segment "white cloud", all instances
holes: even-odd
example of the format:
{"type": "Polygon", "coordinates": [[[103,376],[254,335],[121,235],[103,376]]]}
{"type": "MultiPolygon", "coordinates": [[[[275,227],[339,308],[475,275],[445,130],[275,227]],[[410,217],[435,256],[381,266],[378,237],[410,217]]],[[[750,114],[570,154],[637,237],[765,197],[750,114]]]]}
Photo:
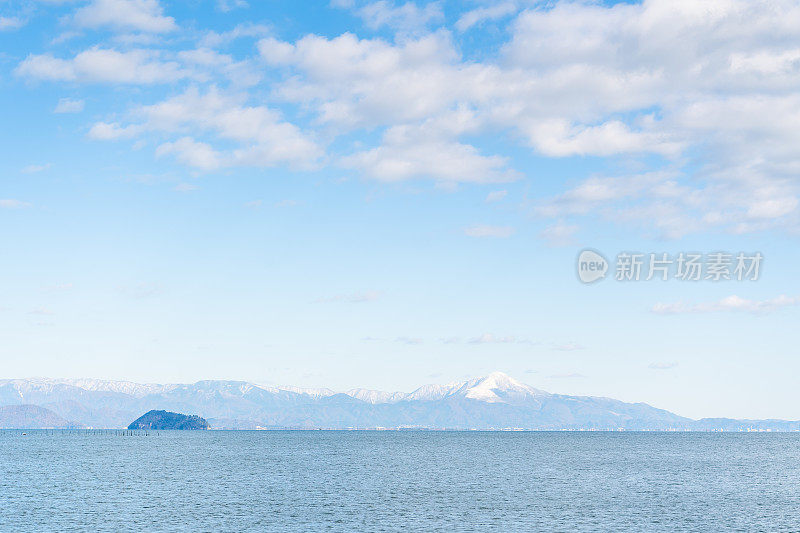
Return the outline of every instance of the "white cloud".
{"type": "Polygon", "coordinates": [[[60,98],[54,110],[54,113],[79,113],[83,111],[85,104],[84,100],[75,99],[67,98],[60,98]]]}
{"type": "Polygon", "coordinates": [[[173,189],[174,191],[184,193],[191,192],[198,189],[198,186],[188,183],[183,182],[176,185],[173,189]]]}
{"type": "Polygon", "coordinates": [[[14,70],[18,75],[35,79],[54,81],[69,81],[144,84],[171,82],[187,77],[190,73],[182,68],[176,61],[160,61],[159,53],[147,50],[133,50],[122,52],[111,49],[95,47],[79,53],[72,59],[61,59],[50,54],[30,55],[14,70]]]}
{"type": "Polygon", "coordinates": [[[760,314],[777,310],[784,307],[800,305],[800,297],[791,297],[783,295],[770,299],[762,300],[749,300],[733,295],[714,302],[690,304],[680,302],[671,304],[659,303],[653,306],[652,311],[658,314],[675,314],[698,313],[727,312],[736,311],[760,314]]]}
{"type": "Polygon", "coordinates": [[[485,333],[481,335],[473,338],[468,341],[471,344],[504,344],[526,342],[521,340],[520,340],[513,336],[497,336],[493,334],[489,333],[485,333]]]}
{"type": "Polygon", "coordinates": [[[441,6],[438,2],[427,3],[423,8],[412,2],[407,2],[398,6],[386,0],[380,0],[375,2],[369,3],[357,10],[357,14],[362,18],[366,26],[375,30],[387,26],[403,32],[411,32],[420,31],[432,23],[441,21],[444,17],[441,6]]]}
{"type": "Polygon", "coordinates": [[[481,238],[506,238],[511,236],[514,232],[514,228],[506,226],[474,225],[464,229],[464,234],[470,237],[481,238]]]}
{"type": "Polygon", "coordinates": [[[455,24],[456,29],[461,32],[466,31],[475,26],[480,24],[485,21],[497,20],[516,13],[518,9],[516,2],[507,1],[484,7],[476,8],[466,12],[462,15],[455,24]]]}
{"type": "MultiPolygon", "coordinates": [[[[199,130],[211,133],[219,138],[237,143],[239,147],[224,155],[228,165],[267,166],[284,163],[307,169],[322,155],[321,149],[296,126],[281,120],[279,112],[264,106],[248,106],[243,104],[240,98],[226,95],[213,88],[203,94],[196,89],[190,89],[183,94],[149,106],[143,107],[136,112],[145,118],[142,128],[166,132],[189,132],[199,130]]],[[[209,159],[203,158],[204,163],[219,162],[216,156],[209,159]]],[[[210,151],[203,149],[204,154],[210,155],[210,151]]]]}
{"type": "Polygon", "coordinates": [[[173,18],[164,15],[163,9],[157,0],[93,0],[90,4],[77,10],[73,18],[76,25],[80,27],[88,28],[111,27],[115,29],[134,30],[150,33],[165,33],[174,31],[177,27],[173,18]]]}
{"type": "Polygon", "coordinates": [[[243,95],[228,95],[213,87],[203,93],[196,88],[190,88],[182,94],[131,111],[131,117],[138,120],[128,124],[97,122],[89,132],[89,137],[102,140],[110,140],[141,135],[151,132],[177,136],[175,140],[162,143],[157,150],[157,155],[173,154],[181,162],[195,168],[209,170],[233,166],[269,167],[279,164],[287,164],[297,168],[312,168],[323,153],[322,149],[296,126],[283,120],[278,112],[265,106],[247,106],[243,95]],[[224,150],[216,149],[209,141],[221,141],[234,146],[224,150]],[[195,141],[198,131],[208,135],[208,141],[195,141]]]}
{"type": "Polygon", "coordinates": [[[217,0],[217,9],[222,12],[229,12],[235,9],[247,8],[250,5],[244,0],[217,0]]]}
{"type": "MultiPolygon", "coordinates": [[[[672,201],[654,211],[657,226],[695,230],[708,227],[709,222],[732,231],[762,229],[772,223],[797,223],[797,183],[791,150],[798,143],[796,85],[800,78],[797,59],[800,36],[790,28],[800,20],[800,6],[793,2],[748,2],[734,0],[712,4],[650,0],[639,4],[618,4],[612,7],[589,4],[558,3],[551,9],[526,11],[515,23],[514,37],[505,50],[507,60],[521,68],[535,68],[545,77],[584,78],[580,92],[591,91],[590,106],[573,101],[573,92],[567,88],[560,104],[573,105],[574,112],[549,127],[533,122],[526,129],[534,146],[547,155],[608,154],[647,151],[674,158],[691,147],[699,149],[693,157],[703,165],[693,174],[689,204],[703,203],[704,210],[715,214],[707,219],[694,213],[691,205],[672,201]],[[638,117],[621,120],[614,113],[638,113],[638,117]],[[658,108],[658,118],[649,114],[648,108],[658,108]]],[[[642,205],[630,210],[624,205],[615,205],[621,216],[638,217],[642,205]]],[[[641,197],[652,197],[646,187],[641,197]]],[[[596,205],[610,207],[604,199],[596,205]]]]}
{"type": "Polygon", "coordinates": [[[202,170],[209,171],[217,169],[221,167],[223,163],[221,154],[214,150],[209,144],[197,141],[189,137],[184,137],[172,142],[168,142],[159,146],[156,151],[156,156],[161,156],[169,154],[175,155],[179,161],[189,166],[202,170]]]}
{"type": "Polygon", "coordinates": [[[485,201],[488,203],[493,203],[498,202],[502,200],[507,196],[508,192],[507,190],[498,190],[496,191],[492,191],[487,194],[485,201]]]}
{"type": "Polygon", "coordinates": [[[566,246],[574,244],[574,234],[579,230],[578,226],[561,223],[557,223],[544,229],[540,234],[540,237],[546,240],[550,246],[566,246]]]}
{"type": "Polygon", "coordinates": [[[479,154],[476,148],[467,144],[432,140],[428,141],[418,138],[394,138],[386,142],[381,146],[343,158],[341,163],[346,167],[361,169],[366,177],[388,182],[399,181],[417,178],[424,178],[453,183],[463,182],[478,183],[489,183],[508,182],[517,179],[517,174],[507,168],[508,160],[499,156],[486,156],[479,154]]]}
{"type": "Polygon", "coordinates": [[[142,131],[141,127],[136,125],[122,126],[118,123],[97,122],[92,126],[87,134],[88,137],[97,140],[113,140],[134,137],[142,131]]]}
{"type": "Polygon", "coordinates": [[[270,27],[262,24],[244,23],[236,26],[230,31],[220,33],[212,31],[207,32],[199,44],[203,47],[210,48],[218,47],[229,43],[237,39],[244,38],[249,38],[264,37],[270,33],[270,27]]]}
{"type": "Polygon", "coordinates": [[[44,171],[48,169],[52,166],[49,162],[46,164],[35,164],[29,165],[23,168],[20,172],[28,174],[35,173],[44,171]]]}
{"type": "Polygon", "coordinates": [[[613,120],[597,125],[584,125],[576,126],[563,119],[557,119],[533,123],[526,128],[532,145],[545,155],[556,157],[579,155],[584,156],[589,155],[604,156],[633,153],[657,153],[669,156],[678,155],[682,149],[681,145],[661,134],[631,130],[627,125],[617,120],[613,120]]]}
{"type": "MultiPolygon", "coordinates": [[[[519,178],[511,159],[480,146],[486,137],[514,140],[545,157],[601,157],[646,167],[641,171],[583,177],[561,194],[535,201],[537,214],[559,221],[549,233],[576,226],[580,217],[598,217],[670,239],[706,229],[739,233],[773,228],[800,229],[800,169],[795,152],[800,142],[800,32],[800,5],[792,0],[728,0],[712,3],[683,0],[645,0],[639,3],[549,2],[524,10],[509,24],[509,38],[496,57],[465,56],[449,30],[424,31],[442,20],[440,4],[376,2],[354,8],[370,28],[398,30],[393,39],[365,39],[349,33],[333,37],[310,35],[288,42],[266,37],[258,41],[259,64],[213,50],[236,38],[268,36],[268,27],[244,24],[224,33],[207,33],[197,49],[178,51],[96,47],[64,60],[53,54],[31,55],[18,66],[17,73],[33,79],[141,84],[170,83],[187,79],[202,85],[238,83],[235,89],[252,92],[235,99],[206,88],[130,112],[129,122],[108,118],[89,134],[98,139],[158,133],[160,143],[200,137],[218,156],[220,166],[287,164],[306,167],[325,161],[356,169],[368,178],[386,181],[429,179],[446,184],[503,182],[519,178]],[[325,159],[322,146],[336,146],[336,153],[325,159]],[[332,141],[360,139],[344,149],[332,141]]],[[[158,33],[174,29],[174,23],[155,0],[95,0],[80,9],[74,20],[87,26],[158,33]],[[125,8],[110,14],[109,5],[125,8]]],[[[461,31],[514,14],[518,2],[508,0],[468,10],[455,25],[461,31]]]]}
{"type": "Polygon", "coordinates": [[[0,31],[3,31],[17,29],[23,26],[26,23],[21,18],[15,17],[6,17],[0,16],[0,31]]]}
{"type": "MultiPolygon", "coordinates": [[[[260,42],[261,56],[271,65],[287,69],[286,79],[276,87],[275,95],[313,110],[320,124],[343,131],[380,127],[426,133],[419,142],[451,147],[468,145],[461,137],[468,134],[507,132],[529,144],[536,152],[551,157],[589,156],[612,157],[654,154],[661,157],[672,180],[646,180],[631,193],[574,204],[575,211],[559,217],[589,215],[598,210],[616,221],[651,226],[663,236],[675,237],[712,226],[734,232],[798,223],[798,182],[794,148],[800,142],[797,87],[800,82],[800,35],[792,29],[800,19],[800,7],[791,1],[761,2],[731,0],[709,6],[687,1],[648,0],[639,4],[558,3],[525,11],[511,24],[512,37],[497,61],[464,60],[446,30],[390,43],[379,39],[359,39],[350,33],[333,38],[309,35],[293,43],[267,39],[260,42]],[[664,194],[680,190],[685,199],[664,194]],[[688,164],[695,170],[684,173],[679,169],[688,164]]],[[[424,148],[392,145],[388,135],[381,146],[361,150],[356,161],[383,179],[406,179],[419,176],[417,168],[427,163],[424,148]]],[[[460,29],[513,12],[512,3],[478,8],[462,16],[460,29]]]]}
{"type": "Polygon", "coordinates": [[[792,212],[798,207],[798,199],[793,196],[788,197],[780,197],[770,198],[752,203],[747,210],[747,216],[751,218],[765,218],[770,219],[775,218],[779,218],[792,212]]]}
{"type": "Polygon", "coordinates": [[[535,207],[534,212],[545,217],[558,217],[562,219],[550,233],[567,229],[576,229],[576,225],[564,221],[565,217],[588,215],[596,213],[611,221],[636,227],[652,225],[660,237],[675,238],[713,226],[720,227],[731,223],[733,217],[731,213],[715,217],[710,215],[727,202],[718,188],[697,189],[681,182],[682,175],[673,172],[652,172],[648,173],[612,177],[592,176],[557,197],[546,200],[535,207]]]}
{"type": "Polygon", "coordinates": [[[32,205],[27,202],[22,201],[15,199],[0,199],[0,208],[7,209],[17,209],[29,207],[32,205]]]}
{"type": "Polygon", "coordinates": [[[679,363],[675,362],[655,362],[648,365],[648,369],[659,370],[669,370],[677,367],[679,363]]]}

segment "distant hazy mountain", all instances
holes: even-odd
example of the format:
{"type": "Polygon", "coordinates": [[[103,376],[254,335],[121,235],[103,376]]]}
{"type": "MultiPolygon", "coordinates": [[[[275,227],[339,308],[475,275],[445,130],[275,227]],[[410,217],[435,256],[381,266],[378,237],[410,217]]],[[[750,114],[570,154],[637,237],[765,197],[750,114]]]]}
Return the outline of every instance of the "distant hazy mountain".
{"type": "Polygon", "coordinates": [[[35,405],[23,404],[21,405],[13,405],[0,407],[0,429],[73,429],[81,427],[81,425],[66,420],[54,412],[45,408],[35,405]]]}
{"type": "Polygon", "coordinates": [[[268,387],[242,381],[202,381],[192,384],[175,384],[163,385],[93,380],[30,379],[0,380],[0,405],[36,404],[51,410],[64,419],[76,421],[85,426],[114,428],[125,427],[140,414],[154,409],[197,414],[207,420],[212,428],[339,428],[509,429],[688,430],[744,430],[751,429],[800,430],[800,423],[781,421],[739,421],[727,419],[705,419],[696,421],[641,403],[627,403],[607,398],[572,396],[553,394],[530,387],[502,373],[497,372],[481,378],[443,385],[427,385],[408,393],[354,389],[342,394],[326,389],[305,389],[294,387],[268,387]]]}

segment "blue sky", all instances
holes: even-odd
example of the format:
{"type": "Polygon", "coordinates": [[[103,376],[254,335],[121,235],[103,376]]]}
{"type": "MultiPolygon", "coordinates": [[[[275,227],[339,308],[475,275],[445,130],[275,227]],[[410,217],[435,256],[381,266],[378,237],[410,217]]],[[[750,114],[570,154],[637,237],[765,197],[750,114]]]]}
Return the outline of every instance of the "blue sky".
{"type": "Polygon", "coordinates": [[[409,390],[425,382],[445,382],[501,370],[544,390],[643,401],[690,416],[800,417],[796,391],[798,300],[798,171],[800,52],[800,9],[792,2],[647,2],[639,4],[432,2],[334,2],[309,8],[290,2],[113,0],[35,1],[0,1],[0,140],[4,148],[0,166],[0,352],[4,377],[90,377],[158,382],[240,379],[272,384],[409,390]],[[613,260],[619,252],[761,252],[765,258],[759,281],[578,282],[574,259],[587,246],[613,260]]]}

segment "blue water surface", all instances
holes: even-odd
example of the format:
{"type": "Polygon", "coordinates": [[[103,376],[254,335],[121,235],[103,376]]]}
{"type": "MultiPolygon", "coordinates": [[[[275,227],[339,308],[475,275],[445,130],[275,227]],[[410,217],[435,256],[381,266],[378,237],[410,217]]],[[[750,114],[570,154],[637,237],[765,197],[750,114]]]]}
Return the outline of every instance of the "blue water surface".
{"type": "Polygon", "coordinates": [[[0,531],[493,531],[502,532],[525,531],[698,531],[800,531],[800,434],[628,433],[523,432],[217,431],[138,433],[70,431],[32,431],[0,430],[0,531]]]}

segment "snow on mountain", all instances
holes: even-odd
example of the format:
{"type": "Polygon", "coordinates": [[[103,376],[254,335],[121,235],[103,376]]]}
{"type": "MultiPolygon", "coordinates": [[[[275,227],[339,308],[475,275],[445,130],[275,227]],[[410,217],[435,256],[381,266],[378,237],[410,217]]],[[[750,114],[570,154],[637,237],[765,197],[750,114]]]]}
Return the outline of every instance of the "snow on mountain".
{"type": "Polygon", "coordinates": [[[443,385],[430,384],[420,387],[405,397],[409,400],[434,401],[456,397],[469,399],[491,403],[501,403],[516,402],[521,400],[539,398],[549,394],[520,382],[501,372],[494,372],[486,376],[462,382],[456,382],[443,385]]]}
{"type": "Polygon", "coordinates": [[[88,391],[117,393],[137,397],[160,393],[172,386],[156,384],[141,384],[132,382],[90,379],[86,378],[80,379],[45,378],[33,378],[29,379],[10,379],[0,380],[0,386],[10,386],[16,389],[22,398],[27,393],[51,393],[63,386],[72,387],[88,391]]]}
{"type": "Polygon", "coordinates": [[[273,387],[242,381],[199,381],[195,383],[162,385],[83,379],[56,379],[0,380],[0,405],[34,404],[50,409],[63,418],[90,427],[124,427],[143,413],[155,409],[198,415],[209,420],[214,428],[395,428],[400,427],[464,429],[520,428],[531,429],[664,429],[693,427],[693,421],[644,404],[631,404],[605,398],[555,395],[533,388],[498,371],[483,377],[442,385],[425,385],[409,393],[354,388],[342,394],[323,388],[273,387]]]}
{"type": "Polygon", "coordinates": [[[372,404],[393,403],[404,400],[408,397],[408,393],[398,392],[388,392],[373,390],[358,388],[346,391],[345,394],[356,399],[372,404]]]}
{"type": "MultiPolygon", "coordinates": [[[[190,387],[210,393],[216,393],[224,396],[239,395],[246,395],[256,388],[270,393],[289,392],[317,399],[333,396],[336,392],[327,388],[307,388],[292,386],[270,386],[246,382],[222,381],[209,380],[198,382],[192,385],[184,384],[142,384],[126,381],[86,379],[34,378],[26,379],[0,380],[0,386],[9,385],[14,388],[23,400],[28,393],[46,394],[53,393],[60,386],[66,386],[93,392],[105,392],[121,394],[137,398],[166,393],[179,389],[185,390],[190,387]]],[[[454,396],[492,403],[498,403],[545,395],[546,393],[524,384],[501,372],[495,372],[486,376],[462,382],[452,382],[444,385],[432,384],[422,386],[409,393],[401,392],[389,392],[359,388],[348,390],[344,394],[356,399],[372,404],[395,403],[401,401],[435,401],[454,396]]]]}
{"type": "Polygon", "coordinates": [[[517,401],[529,398],[535,398],[546,396],[547,393],[520,382],[501,372],[493,372],[487,376],[467,382],[467,387],[462,394],[466,398],[493,403],[506,403],[512,400],[517,401]]]}
{"type": "Polygon", "coordinates": [[[463,382],[453,382],[444,385],[430,384],[422,386],[418,388],[408,395],[406,399],[420,401],[433,401],[440,400],[451,395],[465,385],[463,382]]]}
{"type": "Polygon", "coordinates": [[[270,392],[278,392],[285,391],[308,396],[316,399],[323,398],[335,395],[337,393],[331,389],[323,388],[306,388],[291,386],[280,386],[276,387],[260,386],[263,389],[270,392]]]}

